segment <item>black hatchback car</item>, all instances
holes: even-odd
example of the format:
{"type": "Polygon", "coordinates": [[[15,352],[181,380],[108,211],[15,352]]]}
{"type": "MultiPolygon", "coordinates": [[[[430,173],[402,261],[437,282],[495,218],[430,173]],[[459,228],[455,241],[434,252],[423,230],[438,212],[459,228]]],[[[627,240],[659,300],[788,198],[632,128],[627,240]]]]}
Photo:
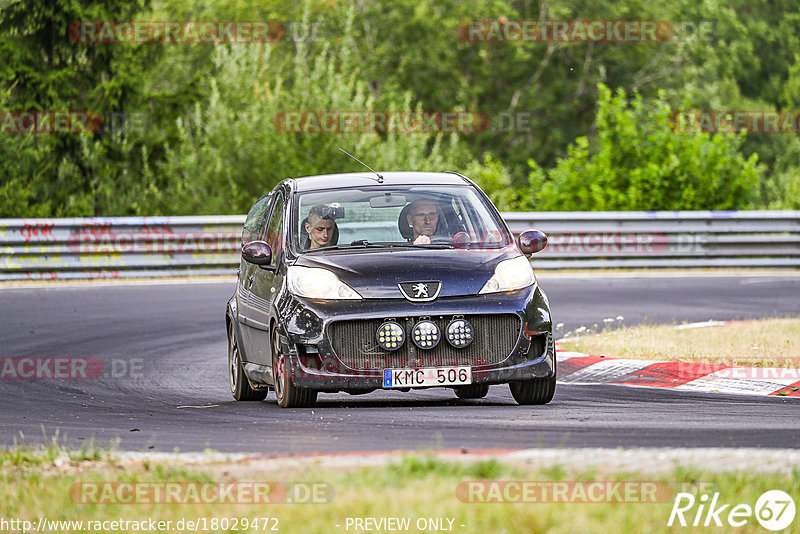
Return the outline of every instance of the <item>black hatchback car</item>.
{"type": "Polygon", "coordinates": [[[242,238],[242,257],[236,291],[226,306],[230,387],[235,400],[262,400],[272,388],[281,407],[313,406],[319,392],[369,393],[378,389],[452,388],[460,399],[484,398],[490,385],[508,383],[514,399],[520,404],[547,404],[553,397],[556,384],[556,363],[549,305],[526,256],[545,247],[548,237],[534,229],[521,233],[516,242],[491,201],[473,182],[458,173],[390,172],[378,174],[358,173],[315,176],[284,180],[254,204],[246,218],[242,238]]]}

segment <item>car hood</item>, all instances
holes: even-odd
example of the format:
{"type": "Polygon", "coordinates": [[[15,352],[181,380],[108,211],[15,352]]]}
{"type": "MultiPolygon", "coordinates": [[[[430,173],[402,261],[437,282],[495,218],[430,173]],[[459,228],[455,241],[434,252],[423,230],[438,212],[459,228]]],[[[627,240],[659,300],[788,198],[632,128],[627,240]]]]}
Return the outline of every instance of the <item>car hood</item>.
{"type": "Polygon", "coordinates": [[[298,258],[295,265],[307,267],[318,267],[328,269],[365,298],[405,298],[397,285],[404,282],[429,281],[440,281],[442,285],[438,298],[473,295],[477,294],[492,275],[498,262],[521,255],[516,247],[510,246],[499,250],[423,249],[355,249],[303,255],[298,258]]]}

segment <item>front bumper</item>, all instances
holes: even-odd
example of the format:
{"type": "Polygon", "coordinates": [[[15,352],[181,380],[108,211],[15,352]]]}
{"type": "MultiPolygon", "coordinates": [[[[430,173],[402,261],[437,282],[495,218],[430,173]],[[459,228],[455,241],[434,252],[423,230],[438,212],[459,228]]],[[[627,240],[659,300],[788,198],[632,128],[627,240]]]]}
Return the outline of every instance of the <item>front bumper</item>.
{"type": "MultiPolygon", "coordinates": [[[[480,314],[514,314],[519,317],[521,326],[513,350],[495,363],[472,363],[473,384],[497,384],[536,378],[549,378],[555,376],[555,350],[549,306],[546,296],[538,285],[512,293],[440,299],[431,303],[417,304],[400,299],[339,302],[324,302],[302,299],[285,293],[280,300],[280,316],[284,318],[281,325],[288,347],[291,378],[295,386],[327,392],[346,391],[368,391],[382,388],[383,368],[355,369],[347,366],[339,358],[327,334],[331,322],[368,319],[403,318],[480,314]]],[[[428,367],[425,363],[413,364],[409,367],[428,367]]],[[[443,361],[437,365],[453,365],[443,361]]]]}
{"type": "MultiPolygon", "coordinates": [[[[353,391],[371,391],[382,387],[382,371],[366,372],[359,374],[334,373],[324,372],[304,366],[299,358],[293,357],[291,361],[291,378],[296,387],[312,389],[324,392],[353,391]]],[[[519,364],[486,369],[479,367],[474,367],[472,372],[473,384],[499,384],[536,378],[552,378],[555,373],[555,361],[553,353],[549,350],[546,355],[536,360],[519,364]]]]}

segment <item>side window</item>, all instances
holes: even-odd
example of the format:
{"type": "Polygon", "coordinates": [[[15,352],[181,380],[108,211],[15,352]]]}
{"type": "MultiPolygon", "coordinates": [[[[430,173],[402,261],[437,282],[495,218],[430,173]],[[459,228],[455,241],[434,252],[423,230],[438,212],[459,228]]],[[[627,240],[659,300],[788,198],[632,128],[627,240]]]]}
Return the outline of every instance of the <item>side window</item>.
{"type": "Polygon", "coordinates": [[[272,250],[273,264],[283,249],[283,234],[284,204],[283,194],[278,191],[271,217],[264,240],[269,244],[272,250]]]}
{"type": "Polygon", "coordinates": [[[262,197],[252,206],[246,217],[241,240],[242,245],[248,242],[258,239],[264,227],[271,198],[271,194],[262,197]]]}

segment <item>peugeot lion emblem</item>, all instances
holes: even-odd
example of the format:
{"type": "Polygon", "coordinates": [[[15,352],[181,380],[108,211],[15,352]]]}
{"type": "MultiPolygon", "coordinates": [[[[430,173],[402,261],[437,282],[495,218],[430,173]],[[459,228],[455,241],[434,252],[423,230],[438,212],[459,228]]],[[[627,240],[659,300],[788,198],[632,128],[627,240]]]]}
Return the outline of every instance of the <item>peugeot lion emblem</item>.
{"type": "Polygon", "coordinates": [[[414,297],[418,299],[423,297],[426,298],[428,297],[428,285],[424,283],[416,283],[412,288],[415,294],[414,297]]]}
{"type": "Polygon", "coordinates": [[[431,301],[437,298],[441,289],[441,281],[412,281],[410,282],[403,282],[398,285],[404,297],[408,300],[414,302],[426,302],[431,301]]]}

